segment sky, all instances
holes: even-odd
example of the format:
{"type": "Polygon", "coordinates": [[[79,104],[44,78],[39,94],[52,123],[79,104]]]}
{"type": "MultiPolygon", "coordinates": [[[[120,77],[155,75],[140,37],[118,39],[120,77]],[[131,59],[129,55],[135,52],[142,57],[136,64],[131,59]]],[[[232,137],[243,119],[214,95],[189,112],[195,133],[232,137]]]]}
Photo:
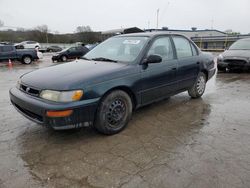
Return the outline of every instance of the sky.
{"type": "Polygon", "coordinates": [[[103,31],[121,28],[132,27],[136,26],[142,29],[152,28],[156,28],[157,16],[157,9],[159,9],[159,28],[164,27],[171,29],[189,29],[196,26],[199,29],[217,29],[223,31],[230,29],[236,32],[240,32],[246,34],[250,33],[250,0],[162,0],[76,0],[0,0],[0,18],[4,23],[5,26],[21,27],[27,29],[31,29],[39,25],[47,24],[51,32],[67,33],[71,33],[75,31],[77,26],[84,26],[88,25],[95,31],[103,31]]]}

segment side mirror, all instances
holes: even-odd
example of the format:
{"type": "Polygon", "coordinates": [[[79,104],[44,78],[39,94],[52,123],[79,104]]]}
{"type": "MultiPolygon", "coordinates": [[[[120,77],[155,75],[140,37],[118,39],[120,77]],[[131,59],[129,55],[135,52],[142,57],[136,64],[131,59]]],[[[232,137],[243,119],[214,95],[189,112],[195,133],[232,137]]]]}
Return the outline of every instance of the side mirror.
{"type": "Polygon", "coordinates": [[[151,55],[147,57],[143,62],[143,64],[147,64],[158,63],[162,62],[162,57],[158,55],[151,55]]]}

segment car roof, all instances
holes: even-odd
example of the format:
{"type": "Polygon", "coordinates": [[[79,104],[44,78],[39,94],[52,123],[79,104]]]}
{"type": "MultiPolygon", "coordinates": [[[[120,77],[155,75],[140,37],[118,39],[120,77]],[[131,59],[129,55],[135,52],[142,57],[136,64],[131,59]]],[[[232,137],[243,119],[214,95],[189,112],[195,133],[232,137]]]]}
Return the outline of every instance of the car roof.
{"type": "Polygon", "coordinates": [[[185,35],[178,34],[165,32],[164,31],[160,32],[161,31],[158,31],[154,32],[147,32],[133,33],[127,34],[117,35],[114,37],[122,37],[126,36],[131,37],[148,37],[152,38],[158,36],[164,35],[168,35],[171,36],[169,35],[181,36],[185,37],[185,35]]]}

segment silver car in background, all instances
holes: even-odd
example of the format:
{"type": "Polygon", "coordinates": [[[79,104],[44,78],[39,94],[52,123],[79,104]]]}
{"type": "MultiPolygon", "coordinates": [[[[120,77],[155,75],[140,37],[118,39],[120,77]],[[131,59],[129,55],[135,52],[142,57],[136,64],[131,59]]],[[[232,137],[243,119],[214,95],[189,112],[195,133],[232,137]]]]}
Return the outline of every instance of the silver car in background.
{"type": "Polygon", "coordinates": [[[250,38],[244,38],[246,39],[241,39],[232,44],[227,50],[218,56],[218,70],[221,71],[228,71],[234,69],[238,69],[249,70],[250,68],[250,38]]]}

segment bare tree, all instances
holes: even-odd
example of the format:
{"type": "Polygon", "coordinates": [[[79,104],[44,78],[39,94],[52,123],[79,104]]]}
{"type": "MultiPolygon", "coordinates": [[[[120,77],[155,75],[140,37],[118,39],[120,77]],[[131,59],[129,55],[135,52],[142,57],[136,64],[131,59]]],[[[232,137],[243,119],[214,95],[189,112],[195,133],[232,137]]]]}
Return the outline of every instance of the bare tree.
{"type": "Polygon", "coordinates": [[[35,30],[37,30],[43,33],[47,33],[48,31],[48,26],[46,25],[40,25],[36,27],[35,26],[35,30]]]}
{"type": "Polygon", "coordinates": [[[24,28],[20,27],[19,27],[15,30],[17,31],[24,32],[26,30],[24,28]]]}
{"type": "Polygon", "coordinates": [[[92,30],[90,26],[78,26],[76,29],[76,33],[90,32],[92,32],[92,30]]]}
{"type": "Polygon", "coordinates": [[[40,38],[45,38],[43,36],[45,36],[46,40],[44,40],[48,43],[49,42],[48,39],[48,34],[49,30],[47,25],[43,24],[45,25],[42,25],[35,27],[35,30],[40,32],[42,36],[42,37],[40,38]]]}

